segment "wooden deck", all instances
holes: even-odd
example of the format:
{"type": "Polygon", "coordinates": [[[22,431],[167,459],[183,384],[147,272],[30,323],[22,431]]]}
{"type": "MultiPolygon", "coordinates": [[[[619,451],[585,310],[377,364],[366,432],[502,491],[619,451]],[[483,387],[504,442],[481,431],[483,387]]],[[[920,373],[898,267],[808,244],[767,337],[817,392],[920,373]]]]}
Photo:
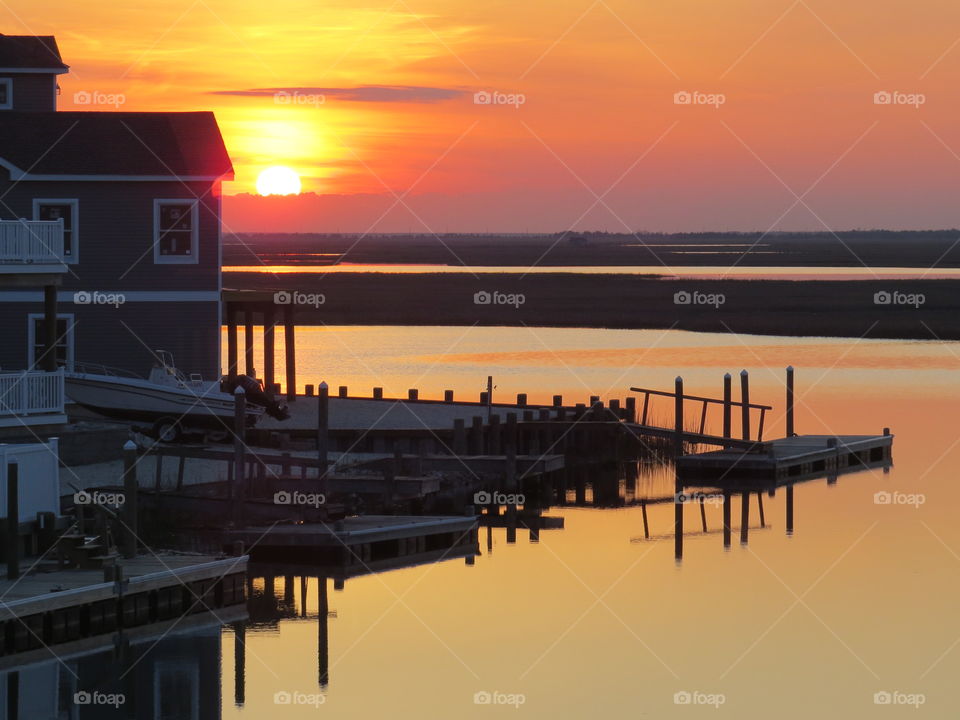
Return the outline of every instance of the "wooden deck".
{"type": "Polygon", "coordinates": [[[853,435],[849,436],[811,435],[796,436],[755,444],[749,449],[728,449],[683,456],[677,459],[677,470],[679,478],[686,486],[709,482],[721,485],[746,481],[775,483],[794,482],[815,477],[848,473],[892,463],[893,434],[878,435],[853,435]]]}

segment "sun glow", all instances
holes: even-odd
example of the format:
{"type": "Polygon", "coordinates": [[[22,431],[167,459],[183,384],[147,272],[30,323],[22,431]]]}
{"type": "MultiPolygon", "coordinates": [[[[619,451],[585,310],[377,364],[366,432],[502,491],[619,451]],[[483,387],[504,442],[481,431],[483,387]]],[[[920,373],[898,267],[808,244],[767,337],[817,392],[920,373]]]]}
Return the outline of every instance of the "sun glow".
{"type": "Polygon", "coordinates": [[[301,193],[301,180],[299,175],[293,170],[285,166],[275,166],[264,169],[259,175],[255,184],[259,195],[296,195],[301,193]]]}

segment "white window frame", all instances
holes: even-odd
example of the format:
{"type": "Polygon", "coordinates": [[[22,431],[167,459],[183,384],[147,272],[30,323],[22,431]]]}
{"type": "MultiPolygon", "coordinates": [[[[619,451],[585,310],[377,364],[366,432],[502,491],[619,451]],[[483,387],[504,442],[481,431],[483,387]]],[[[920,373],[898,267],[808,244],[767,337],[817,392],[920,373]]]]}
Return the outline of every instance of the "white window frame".
{"type": "Polygon", "coordinates": [[[72,255],[63,257],[65,264],[74,265],[79,263],[79,199],[75,198],[35,198],[33,201],[33,216],[34,220],[40,220],[39,210],[40,204],[53,204],[70,205],[72,208],[72,226],[71,230],[72,240],[72,255]]]}
{"type": "Polygon", "coordinates": [[[165,198],[154,200],[153,239],[154,264],[198,264],[199,231],[199,200],[187,198],[165,198]],[[160,208],[166,205],[182,205],[191,204],[191,251],[189,256],[166,256],[160,254],[160,208]]]}
{"type": "MultiPolygon", "coordinates": [[[[68,372],[73,372],[75,357],[75,317],[73,313],[57,313],[57,320],[66,320],[67,328],[66,342],[67,346],[67,362],[65,368],[68,372]]],[[[37,370],[37,362],[34,356],[34,351],[37,341],[35,334],[35,320],[45,320],[45,313],[28,313],[27,369],[37,370]]]]}
{"type": "Polygon", "coordinates": [[[7,90],[7,102],[0,104],[0,110],[9,109],[13,109],[13,78],[0,78],[0,85],[6,86],[7,90]]]}

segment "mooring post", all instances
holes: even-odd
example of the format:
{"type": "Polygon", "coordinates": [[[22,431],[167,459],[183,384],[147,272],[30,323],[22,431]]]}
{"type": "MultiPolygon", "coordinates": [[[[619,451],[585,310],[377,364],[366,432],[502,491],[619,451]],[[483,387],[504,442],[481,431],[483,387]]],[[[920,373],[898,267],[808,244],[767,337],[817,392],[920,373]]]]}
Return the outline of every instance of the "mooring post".
{"type": "Polygon", "coordinates": [[[750,492],[743,492],[741,495],[741,517],[740,540],[741,545],[746,545],[748,542],[749,520],[749,508],[750,492]]]}
{"type": "Polygon", "coordinates": [[[728,439],[732,437],[731,433],[732,395],[732,379],[730,373],[725,373],[723,380],[723,437],[728,439]]]}
{"type": "Polygon", "coordinates": [[[795,435],[794,428],[794,367],[789,365],[786,369],[786,436],[791,437],[795,435]]]}
{"type": "Polygon", "coordinates": [[[675,451],[675,496],[674,500],[675,510],[675,560],[682,560],[683,548],[683,505],[682,498],[683,488],[677,467],[677,463],[682,453],[683,447],[683,382],[682,377],[678,376],[675,381],[675,435],[674,439],[675,451]]]}
{"type": "Polygon", "coordinates": [[[245,443],[246,421],[246,393],[242,386],[238,386],[234,392],[234,461],[233,486],[230,493],[232,502],[232,518],[235,527],[241,527],[243,523],[243,507],[245,500],[245,443]]]}
{"type": "Polygon", "coordinates": [[[741,398],[742,428],[742,438],[749,441],[751,437],[750,428],[749,386],[749,372],[745,369],[740,372],[741,386],[741,398]]]}
{"type": "Polygon", "coordinates": [[[631,395],[625,399],[626,414],[626,418],[629,423],[636,423],[637,420],[636,415],[636,398],[631,395]]]}
{"type": "Polygon", "coordinates": [[[123,537],[123,557],[127,559],[135,558],[137,553],[138,521],[138,485],[136,471],[136,461],[137,447],[133,441],[128,440],[123,447],[124,472],[123,476],[124,498],[123,510],[125,529],[123,537]]]}
{"type": "Polygon", "coordinates": [[[487,376],[487,381],[486,398],[487,412],[488,420],[491,416],[492,411],[493,395],[493,380],[492,376],[487,376]]]}
{"type": "Polygon", "coordinates": [[[383,387],[373,387],[373,399],[378,400],[383,400],[383,387]]]}
{"type": "Polygon", "coordinates": [[[444,403],[452,403],[454,400],[454,390],[444,390],[444,403]]]}
{"type": "Polygon", "coordinates": [[[276,314],[274,305],[265,305],[264,314],[263,343],[264,345],[264,387],[268,393],[274,393],[275,377],[275,344],[276,314]]]}
{"type": "Polygon", "coordinates": [[[723,494],[723,540],[724,548],[729,548],[731,544],[731,513],[732,497],[730,492],[726,491],[723,494]]]}
{"type": "Polygon", "coordinates": [[[328,466],[329,438],[329,387],[325,381],[319,384],[318,393],[317,436],[316,436],[318,459],[318,474],[320,479],[321,493],[326,494],[328,466]]]}
{"type": "Polygon", "coordinates": [[[15,459],[7,463],[7,508],[6,543],[7,579],[16,579],[20,577],[19,557],[20,553],[19,522],[19,465],[15,459]]]}
{"type": "Polygon", "coordinates": [[[793,485],[788,485],[786,489],[786,499],[785,503],[786,513],[786,532],[787,536],[792,536],[794,527],[794,489],[793,485]]]}
{"type": "Polygon", "coordinates": [[[683,426],[684,422],[683,413],[683,378],[678,376],[675,381],[675,424],[674,447],[677,458],[682,454],[683,446],[683,426]]]}

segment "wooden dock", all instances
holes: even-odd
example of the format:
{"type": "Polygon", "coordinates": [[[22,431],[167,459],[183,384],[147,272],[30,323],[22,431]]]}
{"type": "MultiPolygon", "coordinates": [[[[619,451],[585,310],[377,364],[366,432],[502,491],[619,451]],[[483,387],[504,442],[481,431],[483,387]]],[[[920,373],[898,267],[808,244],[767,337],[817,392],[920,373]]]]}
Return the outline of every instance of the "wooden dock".
{"type": "Polygon", "coordinates": [[[164,554],[159,556],[149,555],[122,561],[123,581],[106,580],[103,569],[65,569],[48,572],[32,572],[14,580],[0,579],[0,647],[5,655],[27,651],[157,622],[243,603],[245,599],[245,578],[248,556],[222,558],[196,555],[164,554]]]}
{"type": "Polygon", "coordinates": [[[838,475],[891,463],[893,435],[888,431],[881,435],[858,435],[844,436],[822,435],[798,435],[755,444],[750,449],[728,449],[682,456],[677,459],[677,472],[680,480],[686,485],[709,483],[717,485],[754,482],[780,484],[829,475],[838,475]]]}

